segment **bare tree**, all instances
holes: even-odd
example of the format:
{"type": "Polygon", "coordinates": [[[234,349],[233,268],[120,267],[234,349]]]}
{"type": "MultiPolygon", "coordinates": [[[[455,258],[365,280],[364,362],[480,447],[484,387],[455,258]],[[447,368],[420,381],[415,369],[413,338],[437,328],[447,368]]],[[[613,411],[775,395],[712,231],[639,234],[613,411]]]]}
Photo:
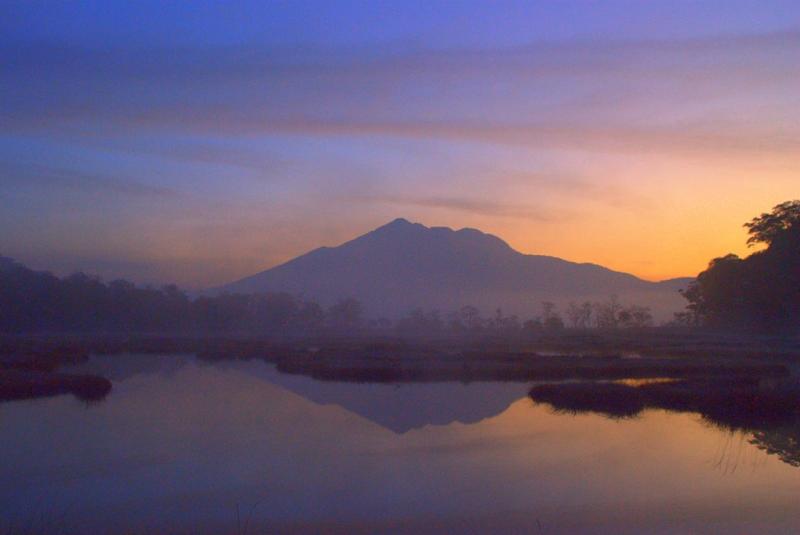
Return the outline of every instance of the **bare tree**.
{"type": "Polygon", "coordinates": [[[619,315],[623,307],[620,303],[616,295],[612,295],[608,301],[601,303],[595,303],[593,307],[595,315],[595,323],[598,328],[604,329],[617,328],[619,325],[619,315]]]}
{"type": "Polygon", "coordinates": [[[569,322],[569,326],[573,328],[584,329],[591,326],[591,321],[593,308],[591,303],[587,301],[579,305],[573,302],[570,302],[565,313],[569,322]]]}

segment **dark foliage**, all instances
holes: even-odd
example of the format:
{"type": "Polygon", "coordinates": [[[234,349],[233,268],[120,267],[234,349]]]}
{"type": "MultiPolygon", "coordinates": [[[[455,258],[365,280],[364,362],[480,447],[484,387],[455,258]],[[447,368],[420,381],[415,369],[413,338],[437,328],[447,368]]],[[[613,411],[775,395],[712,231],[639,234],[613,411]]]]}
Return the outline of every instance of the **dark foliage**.
{"type": "Polygon", "coordinates": [[[751,234],[748,243],[765,243],[766,248],[743,259],[731,254],[712,261],[709,266],[683,294],[689,302],[686,313],[680,317],[687,323],[700,324],[716,328],[758,330],[756,331],[793,333],[800,331],[800,201],[791,201],[776,206],[771,213],[761,215],[745,225],[751,234]]]}
{"type": "Polygon", "coordinates": [[[647,408],[699,414],[708,423],[726,429],[751,433],[750,443],[770,454],[776,455],[787,464],[800,468],[800,384],[793,380],[773,381],[761,381],[753,377],[741,376],[730,378],[699,378],[649,383],[637,386],[592,381],[577,383],[544,384],[533,387],[529,395],[534,402],[548,404],[556,411],[576,414],[589,412],[601,414],[612,419],[635,416],[647,408]]]}
{"type": "MultiPolygon", "coordinates": [[[[542,303],[542,315],[522,322],[516,315],[506,315],[498,308],[491,317],[484,317],[477,308],[468,305],[448,314],[415,309],[393,322],[385,318],[366,320],[361,302],[352,298],[340,299],[325,310],[320,304],[287,293],[227,294],[191,299],[174,284],[160,288],[138,287],[125,279],[105,283],[98,278],[81,273],[59,278],[47,272],[34,271],[8,258],[0,256],[0,333],[104,333],[211,334],[300,335],[328,334],[349,335],[360,333],[394,334],[416,338],[491,337],[520,338],[545,335],[563,330],[566,324],[552,302],[542,303]]],[[[653,325],[649,309],[637,306],[624,307],[613,297],[606,303],[571,304],[578,312],[578,317],[570,317],[570,328],[584,329],[594,327],[602,329],[643,328],[653,325]]]]}
{"type": "Polygon", "coordinates": [[[36,372],[15,370],[0,371],[0,401],[37,398],[65,394],[69,393],[86,402],[103,400],[112,389],[112,383],[107,379],[99,376],[36,372]]]}
{"type": "MultiPolygon", "coordinates": [[[[233,333],[237,332],[280,333],[308,333],[320,328],[326,318],[320,306],[288,294],[228,295],[191,299],[173,284],[159,289],[138,287],[129,281],[121,280],[103,283],[100,279],[79,273],[61,279],[49,273],[34,271],[7,258],[0,257],[0,332],[11,333],[50,332],[106,332],[233,333]]],[[[357,304],[349,303],[345,310],[332,309],[329,315],[332,322],[353,326],[358,323],[357,304]],[[339,312],[347,314],[343,320],[338,318],[339,312]]]]}
{"type": "Polygon", "coordinates": [[[793,228],[800,226],[800,200],[793,200],[776,205],[771,212],[762,214],[744,225],[748,230],[750,236],[747,241],[748,245],[752,245],[762,243],[769,245],[780,239],[785,233],[793,228]]]}
{"type": "Polygon", "coordinates": [[[745,376],[732,377],[708,377],[646,383],[636,386],[614,383],[594,382],[542,384],[531,388],[530,396],[535,402],[548,404],[556,410],[575,413],[590,412],[602,414],[613,418],[633,416],[648,408],[697,413],[711,423],[735,429],[767,429],[794,423],[800,415],[800,385],[789,379],[778,381],[765,381],[772,384],[763,385],[761,379],[745,376]]]}

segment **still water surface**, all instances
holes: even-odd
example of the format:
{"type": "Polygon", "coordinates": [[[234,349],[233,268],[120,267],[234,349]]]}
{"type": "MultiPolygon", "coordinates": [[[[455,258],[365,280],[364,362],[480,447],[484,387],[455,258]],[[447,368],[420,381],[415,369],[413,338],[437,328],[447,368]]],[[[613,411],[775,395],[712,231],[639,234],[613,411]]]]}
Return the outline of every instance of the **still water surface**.
{"type": "Polygon", "coordinates": [[[637,419],[613,420],[597,415],[563,415],[534,404],[526,395],[530,385],[517,383],[456,383],[392,385],[332,383],[281,374],[261,361],[206,363],[187,356],[128,356],[95,358],[81,369],[100,372],[113,380],[113,391],[103,402],[87,405],[69,396],[0,404],[0,532],[105,533],[348,533],[399,532],[500,533],[800,533],[800,470],[750,444],[748,435],[711,427],[695,415],[650,411],[637,419]]]}

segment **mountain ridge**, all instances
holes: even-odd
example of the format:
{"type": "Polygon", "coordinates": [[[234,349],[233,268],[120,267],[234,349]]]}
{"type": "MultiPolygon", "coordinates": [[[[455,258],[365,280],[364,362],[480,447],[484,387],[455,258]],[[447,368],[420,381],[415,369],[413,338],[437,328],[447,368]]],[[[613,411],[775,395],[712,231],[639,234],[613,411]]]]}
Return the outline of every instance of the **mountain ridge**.
{"type": "Polygon", "coordinates": [[[362,301],[370,315],[398,316],[414,308],[450,310],[470,305],[491,309],[500,308],[517,314],[531,314],[546,299],[563,305],[570,301],[599,300],[617,294],[623,301],[651,306],[658,317],[682,309],[682,299],[676,291],[691,279],[670,279],[658,282],[647,281],[628,273],[613,270],[594,263],[577,263],[552,256],[521,253],[500,238],[473,228],[454,229],[438,226],[429,227],[400,217],[373,230],[333,247],[319,247],[277,266],[211,290],[215,293],[254,293],[272,291],[284,291],[302,295],[328,305],[340,298],[354,297],[362,301]]]}

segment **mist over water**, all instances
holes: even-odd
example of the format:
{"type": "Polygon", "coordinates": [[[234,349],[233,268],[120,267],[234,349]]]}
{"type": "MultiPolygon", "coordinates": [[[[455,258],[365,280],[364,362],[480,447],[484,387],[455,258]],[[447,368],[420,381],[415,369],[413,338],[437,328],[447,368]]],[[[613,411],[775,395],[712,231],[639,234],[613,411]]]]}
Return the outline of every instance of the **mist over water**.
{"type": "Polygon", "coordinates": [[[793,0],[439,1],[294,0],[0,1],[0,535],[503,534],[796,534],[800,529],[800,110],[800,2],[793,0]]]}
{"type": "Polygon", "coordinates": [[[246,521],[249,532],[371,532],[482,531],[623,533],[739,530],[782,533],[800,529],[796,500],[800,487],[800,470],[750,444],[748,435],[712,427],[693,414],[647,411],[638,418],[615,420],[594,414],[561,415],[528,399],[529,383],[343,384],[281,374],[262,361],[203,362],[189,356],[132,355],[93,358],[79,369],[102,373],[113,381],[113,393],[100,403],[85,404],[69,396],[2,404],[0,411],[4,439],[0,445],[0,516],[8,527],[33,525],[36,533],[186,532],[241,533],[246,521]]]}

